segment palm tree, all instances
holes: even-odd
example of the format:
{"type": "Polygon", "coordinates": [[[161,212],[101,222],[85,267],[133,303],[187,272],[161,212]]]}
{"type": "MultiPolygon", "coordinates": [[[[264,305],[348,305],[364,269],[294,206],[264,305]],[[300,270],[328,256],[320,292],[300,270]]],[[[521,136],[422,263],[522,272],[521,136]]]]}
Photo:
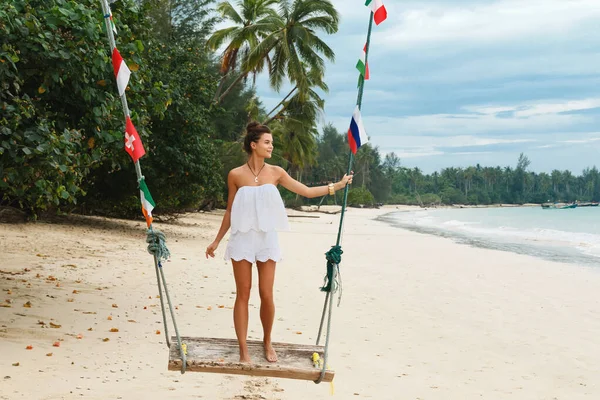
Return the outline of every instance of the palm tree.
{"type": "Polygon", "coordinates": [[[324,31],[330,35],[338,31],[339,15],[330,0],[296,0],[292,3],[288,0],[240,0],[239,4],[242,9],[242,15],[238,14],[229,2],[221,3],[218,8],[224,17],[237,25],[215,32],[208,42],[210,48],[216,49],[226,41],[231,40],[223,55],[222,73],[230,72],[241,61],[241,73],[227,89],[218,95],[218,102],[227,95],[231,89],[251,72],[256,73],[262,71],[266,63],[269,67],[270,84],[276,90],[280,89],[286,76],[302,96],[309,95],[310,75],[324,75],[325,59],[333,61],[335,57],[333,50],[321,39],[316,35],[315,31],[324,31]],[[275,13],[271,6],[279,2],[279,14],[275,13]],[[238,59],[240,50],[243,54],[242,61],[238,59]]]}
{"type": "Polygon", "coordinates": [[[261,63],[265,58],[270,56],[271,63],[269,70],[270,84],[276,90],[280,89],[286,77],[302,93],[306,93],[310,86],[309,71],[316,70],[315,74],[324,75],[325,58],[334,62],[335,56],[333,51],[322,39],[317,36],[316,31],[323,31],[328,34],[332,34],[338,31],[339,15],[332,3],[328,0],[296,0],[292,2],[288,0],[281,0],[279,8],[279,18],[268,20],[274,24],[269,27],[270,32],[251,52],[245,69],[250,70],[261,63]]]}
{"type": "Polygon", "coordinates": [[[465,196],[468,196],[468,193],[471,188],[473,179],[476,174],[476,170],[474,167],[470,166],[471,167],[466,168],[463,173],[464,183],[463,181],[464,186],[465,196]]]}
{"type": "Polygon", "coordinates": [[[307,129],[305,122],[292,118],[286,118],[284,121],[273,124],[272,129],[278,151],[276,155],[280,157],[286,162],[288,172],[292,173],[296,171],[296,176],[299,180],[301,172],[305,167],[313,165],[316,161],[315,156],[316,140],[318,132],[314,126],[307,129]]]}
{"type": "Polygon", "coordinates": [[[551,176],[554,194],[557,195],[559,194],[560,186],[561,182],[562,184],[562,175],[560,171],[555,169],[551,172],[551,176]]]}
{"type": "Polygon", "coordinates": [[[273,21],[280,18],[272,7],[278,0],[239,0],[237,4],[240,9],[239,13],[229,1],[224,1],[217,6],[217,10],[224,19],[231,21],[235,25],[214,32],[207,42],[207,46],[212,50],[216,50],[229,41],[222,54],[221,69],[222,79],[215,95],[219,101],[228,94],[230,90],[250,73],[254,73],[254,77],[264,69],[265,63],[271,63],[268,55],[254,63],[251,69],[247,70],[243,66],[247,64],[247,58],[251,51],[267,36],[274,25],[273,21]],[[230,73],[236,70],[240,63],[242,69],[241,73],[230,85],[222,95],[220,92],[230,73]]]}
{"type": "Polygon", "coordinates": [[[262,123],[266,125],[278,118],[288,110],[295,108],[302,108],[306,119],[313,122],[321,113],[324,107],[324,101],[315,89],[320,89],[327,94],[329,89],[327,85],[323,80],[323,75],[322,71],[316,68],[308,69],[307,78],[309,86],[302,92],[297,84],[286,96],[283,100],[279,103],[267,114],[268,120],[262,123]],[[276,110],[277,112],[273,114],[276,110]]]}

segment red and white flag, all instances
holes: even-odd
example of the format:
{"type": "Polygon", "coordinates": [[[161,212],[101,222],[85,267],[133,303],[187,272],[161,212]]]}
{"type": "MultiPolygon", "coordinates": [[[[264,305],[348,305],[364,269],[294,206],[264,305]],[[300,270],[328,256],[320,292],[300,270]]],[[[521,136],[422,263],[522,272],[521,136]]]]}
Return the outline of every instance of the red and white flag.
{"type": "Polygon", "coordinates": [[[123,95],[127,87],[131,73],[125,62],[121,56],[117,48],[115,47],[112,54],[112,60],[113,66],[118,88],[119,96],[123,95]]]}
{"type": "Polygon", "coordinates": [[[125,142],[125,149],[131,157],[134,163],[146,153],[139,135],[129,116],[126,117],[125,142]]]}

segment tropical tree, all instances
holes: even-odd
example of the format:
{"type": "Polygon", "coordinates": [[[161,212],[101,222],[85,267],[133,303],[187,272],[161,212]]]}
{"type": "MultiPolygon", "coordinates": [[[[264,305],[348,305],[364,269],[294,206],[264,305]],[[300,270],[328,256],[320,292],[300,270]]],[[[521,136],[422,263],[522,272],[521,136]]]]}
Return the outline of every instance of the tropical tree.
{"type": "Polygon", "coordinates": [[[229,1],[222,2],[217,6],[217,10],[224,19],[235,25],[218,30],[211,35],[207,42],[208,47],[214,51],[227,43],[221,57],[221,69],[222,79],[215,95],[219,102],[243,79],[252,72],[254,77],[264,69],[265,63],[270,64],[270,59],[268,54],[257,60],[248,69],[248,55],[262,40],[270,34],[273,27],[277,25],[276,21],[280,19],[276,12],[272,7],[278,1],[274,0],[240,0],[237,4],[240,9],[239,13],[229,1]],[[230,73],[239,69],[240,73],[234,80],[229,79],[230,73]],[[229,87],[221,93],[225,82],[229,82],[229,87]]]}
{"type": "Polygon", "coordinates": [[[212,10],[211,4],[214,0],[142,0],[140,3],[144,12],[152,26],[152,32],[154,37],[159,38],[164,42],[168,42],[172,44],[177,43],[199,41],[205,41],[208,36],[213,29],[217,19],[212,10]]]}
{"type": "Polygon", "coordinates": [[[332,3],[328,0],[281,0],[279,4],[279,18],[270,18],[269,34],[251,51],[245,70],[250,71],[269,56],[271,61],[269,71],[270,84],[275,90],[279,90],[286,78],[303,93],[307,93],[310,84],[309,71],[316,70],[311,76],[324,74],[325,64],[325,59],[334,61],[335,55],[332,49],[317,35],[317,31],[323,31],[328,34],[336,33],[338,29],[339,15],[332,3]]]}
{"type": "Polygon", "coordinates": [[[322,113],[325,103],[317,91],[317,88],[326,93],[329,89],[323,78],[323,71],[317,68],[310,68],[307,73],[307,77],[309,85],[302,92],[297,84],[267,115],[268,119],[263,124],[268,124],[274,120],[285,116],[286,110],[298,114],[303,115],[306,122],[314,122],[322,113]]]}
{"type": "Polygon", "coordinates": [[[283,121],[273,124],[273,133],[277,148],[281,158],[284,162],[286,168],[290,173],[295,172],[298,179],[300,179],[302,170],[308,166],[314,165],[316,160],[315,156],[316,142],[318,131],[314,128],[306,129],[306,125],[301,121],[292,118],[288,118],[283,121]]]}

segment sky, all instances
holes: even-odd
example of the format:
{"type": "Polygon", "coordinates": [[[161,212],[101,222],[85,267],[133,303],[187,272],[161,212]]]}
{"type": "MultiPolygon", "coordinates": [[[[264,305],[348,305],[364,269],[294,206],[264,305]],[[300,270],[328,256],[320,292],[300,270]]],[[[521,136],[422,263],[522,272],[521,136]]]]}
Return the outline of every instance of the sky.
{"type": "MultiPolygon", "coordinates": [[[[362,119],[371,142],[383,154],[394,152],[400,157],[402,166],[417,167],[428,173],[447,167],[464,167],[478,163],[484,166],[515,166],[520,153],[525,153],[531,161],[530,170],[538,172],[568,169],[579,175],[584,168],[600,164],[600,35],[597,28],[600,21],[600,0],[383,0],[388,12],[388,20],[373,28],[369,58],[371,79],[366,82],[362,108],[362,119]]],[[[338,33],[323,37],[336,53],[335,62],[327,62],[325,80],[331,89],[324,96],[326,107],[320,126],[330,122],[341,132],[346,132],[356,103],[358,71],[354,68],[366,39],[369,11],[362,0],[332,0],[342,17],[338,33]]],[[[287,92],[285,86],[279,94],[271,90],[266,76],[261,76],[257,84],[258,94],[267,109],[277,104],[287,92]]]]}

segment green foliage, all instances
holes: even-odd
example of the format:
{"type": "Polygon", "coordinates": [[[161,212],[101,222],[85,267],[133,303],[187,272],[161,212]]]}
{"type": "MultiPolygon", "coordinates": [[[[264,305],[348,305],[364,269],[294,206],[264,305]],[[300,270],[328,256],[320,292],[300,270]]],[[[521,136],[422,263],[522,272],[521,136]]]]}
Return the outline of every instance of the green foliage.
{"type": "Polygon", "coordinates": [[[353,188],[348,191],[348,196],[347,201],[349,205],[354,206],[373,206],[375,203],[375,198],[367,188],[363,187],[356,187],[358,188],[353,188]]]}
{"type": "Polygon", "coordinates": [[[153,31],[153,36],[166,43],[174,45],[204,42],[211,32],[218,19],[212,9],[213,0],[141,0],[142,9],[150,21],[153,31]]]}
{"type": "Polygon", "coordinates": [[[104,132],[99,128],[115,111],[114,98],[109,88],[96,83],[111,72],[110,60],[102,47],[100,18],[96,6],[92,8],[91,1],[71,2],[58,0],[45,2],[17,0],[8,3],[4,1],[0,14],[0,129],[3,140],[0,152],[0,168],[4,184],[0,191],[3,204],[17,204],[32,213],[36,211],[76,202],[77,196],[84,193],[84,179],[90,168],[99,162],[116,138],[112,132],[104,132]],[[40,169],[32,171],[24,171],[24,166],[40,169]]]}
{"type": "MultiPolygon", "coordinates": [[[[18,205],[33,214],[49,208],[58,209],[73,203],[83,204],[84,210],[115,215],[139,215],[139,201],[133,164],[123,149],[124,120],[121,104],[117,95],[106,32],[100,4],[96,0],[68,1],[1,0],[3,5],[0,9],[0,183],[1,204],[18,205]]],[[[117,46],[132,71],[127,96],[132,119],[145,144],[147,156],[142,159],[143,171],[160,209],[167,210],[199,206],[221,200],[223,189],[220,165],[213,142],[215,113],[210,104],[218,79],[216,66],[204,47],[204,38],[216,20],[210,15],[209,0],[196,0],[194,4],[205,7],[183,17],[192,3],[181,1],[167,20],[176,22],[168,36],[153,28],[151,18],[144,18],[151,4],[124,0],[111,5],[118,29],[117,46]]]]}
{"type": "Polygon", "coordinates": [[[439,195],[431,193],[426,193],[420,196],[422,202],[424,206],[434,206],[441,205],[442,201],[439,195]]]}
{"type": "MultiPolygon", "coordinates": [[[[65,129],[61,132],[56,130],[52,121],[42,119],[31,125],[24,131],[14,130],[17,118],[10,124],[4,117],[0,124],[0,173],[2,177],[0,184],[0,193],[2,193],[2,203],[18,206],[31,212],[35,210],[42,211],[57,207],[61,204],[77,203],[77,196],[85,194],[81,188],[81,183],[88,171],[90,156],[86,154],[82,155],[82,137],[79,131],[65,129]]],[[[20,107],[15,110],[26,116],[27,109],[32,110],[25,98],[17,103],[20,107]]],[[[29,114],[30,119],[36,114],[29,114]]]]}
{"type": "Polygon", "coordinates": [[[221,166],[214,143],[215,133],[211,122],[215,115],[210,109],[214,87],[218,79],[216,71],[211,64],[200,62],[203,49],[198,46],[186,48],[173,47],[156,51],[149,66],[155,71],[155,76],[170,88],[172,99],[169,109],[163,118],[153,115],[151,123],[153,131],[151,153],[146,167],[160,191],[155,197],[165,208],[196,208],[205,202],[216,202],[221,200],[223,180],[221,174],[221,166]]]}
{"type": "MultiPolygon", "coordinates": [[[[165,2],[147,1],[143,6],[151,8],[152,20],[174,21],[175,25],[160,28],[148,34],[142,61],[146,76],[140,91],[149,95],[147,99],[154,106],[147,110],[147,116],[134,121],[139,131],[145,135],[144,142],[147,156],[141,159],[142,170],[157,206],[157,212],[173,212],[213,206],[222,201],[224,187],[220,162],[215,144],[214,121],[222,111],[211,107],[213,94],[218,81],[218,72],[212,60],[207,56],[202,39],[205,32],[194,30],[189,19],[185,20],[186,26],[177,26],[176,21],[184,21],[172,16],[179,15],[186,6],[181,2],[175,2],[174,9],[159,4],[165,2]],[[160,93],[153,93],[156,88],[160,93]]],[[[105,211],[118,215],[120,210],[123,215],[139,214],[139,199],[130,195],[136,192],[133,170],[129,166],[122,171],[113,172],[103,169],[98,170],[92,195],[86,203],[97,212],[103,203],[111,206],[105,211]]],[[[205,11],[195,13],[198,25],[209,14],[205,11]]]]}
{"type": "Polygon", "coordinates": [[[390,196],[390,197],[387,201],[388,204],[392,204],[413,205],[419,205],[419,203],[415,197],[410,195],[404,194],[394,194],[390,196]]]}
{"type": "Polygon", "coordinates": [[[253,89],[245,89],[243,85],[240,83],[231,91],[230,95],[225,98],[217,105],[213,106],[214,117],[212,121],[216,137],[226,141],[239,141],[245,132],[245,128],[249,120],[260,120],[264,110],[253,89]],[[252,113],[256,115],[251,117],[252,113]]]}

